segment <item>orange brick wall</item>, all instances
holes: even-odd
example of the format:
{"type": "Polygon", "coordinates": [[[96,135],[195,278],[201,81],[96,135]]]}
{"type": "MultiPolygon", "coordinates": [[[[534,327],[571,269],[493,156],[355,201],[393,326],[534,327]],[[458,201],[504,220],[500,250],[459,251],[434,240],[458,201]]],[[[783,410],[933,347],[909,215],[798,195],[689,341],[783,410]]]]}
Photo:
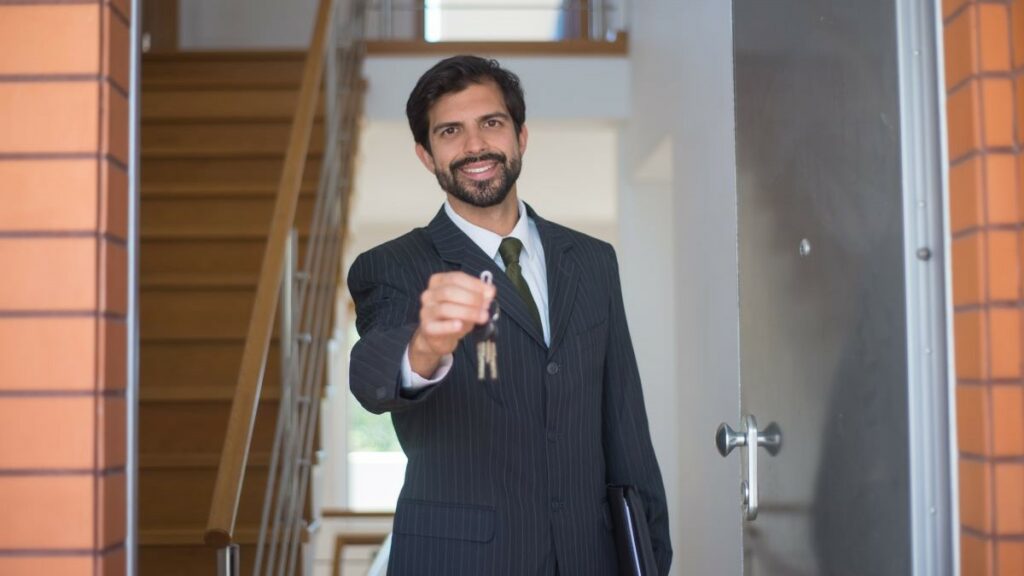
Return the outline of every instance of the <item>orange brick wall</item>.
{"type": "Polygon", "coordinates": [[[1024,258],[1024,156],[1021,145],[1024,141],[1024,0],[944,0],[946,79],[949,140],[955,346],[956,351],[962,569],[963,576],[1024,576],[1024,376],[1022,372],[1024,294],[1021,281],[1024,258]]]}
{"type": "Polygon", "coordinates": [[[116,575],[125,574],[126,492],[126,357],[128,164],[130,0],[0,1],[0,575],[116,575]]]}

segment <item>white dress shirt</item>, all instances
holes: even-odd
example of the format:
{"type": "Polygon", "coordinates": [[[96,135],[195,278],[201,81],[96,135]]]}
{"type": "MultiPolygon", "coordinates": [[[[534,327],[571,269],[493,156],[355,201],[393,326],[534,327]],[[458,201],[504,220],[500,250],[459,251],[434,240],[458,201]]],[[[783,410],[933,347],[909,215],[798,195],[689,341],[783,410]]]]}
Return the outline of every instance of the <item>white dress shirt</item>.
{"type": "MultiPolygon", "coordinates": [[[[519,200],[519,218],[516,225],[508,236],[519,239],[523,245],[520,260],[523,276],[529,287],[538,309],[541,318],[544,341],[550,345],[550,323],[548,311],[548,295],[545,258],[542,243],[536,224],[528,215],[524,202],[519,200]]],[[[503,237],[469,222],[455,212],[446,199],[444,206],[447,215],[457,227],[461,230],[486,254],[490,255],[500,269],[505,271],[505,265],[498,251],[503,237]]],[[[416,389],[435,384],[446,376],[453,363],[453,356],[449,354],[443,357],[437,370],[428,380],[412,370],[407,346],[402,365],[402,387],[409,389],[416,389]]]]}

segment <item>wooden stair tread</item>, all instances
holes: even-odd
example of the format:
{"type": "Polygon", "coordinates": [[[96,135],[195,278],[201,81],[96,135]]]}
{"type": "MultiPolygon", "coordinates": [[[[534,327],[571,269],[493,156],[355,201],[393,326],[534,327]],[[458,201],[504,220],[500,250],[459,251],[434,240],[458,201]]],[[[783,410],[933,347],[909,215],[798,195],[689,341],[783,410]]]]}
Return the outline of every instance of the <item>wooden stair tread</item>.
{"type": "MultiPolygon", "coordinates": [[[[276,158],[221,158],[215,161],[207,161],[201,158],[184,157],[174,158],[152,158],[144,159],[140,174],[142,188],[152,185],[166,186],[185,182],[193,186],[216,185],[232,183],[242,186],[267,185],[277,185],[280,181],[284,164],[284,155],[276,158]]],[[[307,185],[314,185],[320,180],[322,158],[310,157],[302,165],[303,171],[301,181],[307,185]]]]}
{"type": "MultiPolygon", "coordinates": [[[[156,402],[165,401],[169,402],[190,401],[229,401],[233,399],[235,391],[234,387],[192,386],[171,386],[149,387],[142,386],[139,392],[140,401],[147,402],[156,402]]],[[[264,386],[261,392],[261,400],[279,400],[281,396],[281,389],[276,386],[264,386]]]]}
{"type": "MultiPolygon", "coordinates": [[[[198,150],[194,149],[155,149],[150,148],[142,153],[142,159],[160,160],[195,159],[204,159],[214,161],[221,159],[261,159],[280,160],[284,158],[285,150],[277,151],[225,150],[221,149],[198,150]]],[[[322,152],[311,150],[307,156],[310,159],[322,159],[322,152]]]]}
{"type": "MultiPolygon", "coordinates": [[[[277,183],[229,184],[199,184],[181,183],[179,184],[151,184],[143,186],[141,192],[144,199],[152,197],[224,197],[228,198],[241,197],[256,197],[277,196],[278,188],[277,183]]],[[[316,194],[318,187],[316,183],[304,182],[300,190],[300,194],[316,194]]]]}
{"type": "MultiPolygon", "coordinates": [[[[194,274],[175,274],[153,274],[143,276],[140,281],[140,290],[145,291],[233,291],[256,290],[259,278],[255,275],[240,274],[230,275],[212,275],[206,276],[194,274]]],[[[327,283],[321,282],[320,285],[326,287],[327,283]]]]}
{"type": "MultiPolygon", "coordinates": [[[[203,540],[205,532],[205,526],[195,526],[197,527],[155,528],[139,529],[138,534],[138,543],[142,546],[206,546],[203,540]]],[[[259,532],[259,525],[235,527],[234,542],[241,545],[253,545],[258,544],[259,532]]],[[[305,543],[310,541],[309,537],[319,531],[321,527],[320,519],[316,519],[300,532],[300,542],[305,543]]]]}
{"type": "Polygon", "coordinates": [[[307,52],[300,50],[191,50],[177,52],[147,53],[142,56],[143,65],[148,63],[183,62],[199,62],[226,61],[230,62],[247,61],[261,62],[266,61],[293,61],[304,62],[307,52]]]}
{"type": "MultiPolygon", "coordinates": [[[[160,116],[148,116],[140,119],[141,125],[180,125],[184,126],[193,125],[204,125],[212,123],[223,124],[235,124],[244,125],[258,123],[275,123],[290,122],[292,118],[284,114],[268,114],[257,115],[203,116],[176,116],[172,117],[160,116]]],[[[315,115],[314,123],[318,124],[325,122],[325,115],[319,112],[315,115]]]]}
{"type": "Polygon", "coordinates": [[[157,274],[145,275],[140,278],[140,286],[141,290],[152,289],[168,290],[178,288],[185,290],[192,289],[214,289],[221,288],[226,289],[257,288],[258,276],[247,274],[228,274],[206,275],[165,273],[167,274],[157,274]]]}
{"type": "MultiPolygon", "coordinates": [[[[160,345],[177,345],[193,347],[202,347],[208,345],[228,345],[234,347],[242,347],[245,343],[245,338],[241,337],[222,337],[212,338],[208,337],[198,338],[186,338],[146,337],[140,335],[140,343],[146,343],[160,345]]],[[[277,346],[279,342],[279,338],[274,334],[271,339],[271,346],[277,346]]]]}
{"type": "MultiPolygon", "coordinates": [[[[144,242],[148,240],[157,241],[195,240],[212,241],[258,241],[265,242],[267,238],[267,233],[239,232],[232,231],[226,232],[175,230],[177,231],[142,232],[141,238],[144,242]]],[[[298,235],[300,239],[308,238],[309,234],[301,232],[298,235]]]]}
{"type": "MultiPolygon", "coordinates": [[[[149,92],[142,100],[140,116],[143,127],[171,122],[187,123],[194,122],[226,124],[241,122],[289,122],[293,120],[300,91],[296,88],[256,89],[242,88],[214,89],[203,86],[176,91],[166,90],[149,92]]],[[[313,116],[323,121],[325,104],[321,97],[313,116]]]]}
{"type": "MultiPolygon", "coordinates": [[[[206,526],[197,526],[195,527],[182,527],[153,529],[155,528],[138,529],[138,543],[143,546],[176,546],[189,545],[206,546],[203,540],[206,526]]],[[[241,544],[258,544],[259,526],[244,526],[235,528],[235,542],[241,544]]]]}
{"type": "MultiPolygon", "coordinates": [[[[232,344],[244,345],[245,341],[245,337],[232,336],[228,335],[224,336],[204,336],[200,337],[192,336],[145,336],[139,335],[140,345],[188,345],[205,344],[210,345],[223,344],[227,343],[232,344]]],[[[271,345],[278,345],[279,339],[276,335],[271,337],[271,345]]]]}
{"type": "Polygon", "coordinates": [[[177,91],[199,89],[221,90],[238,89],[268,90],[281,89],[296,89],[298,85],[297,81],[285,80],[263,80],[256,78],[231,81],[227,80],[216,81],[192,80],[182,78],[178,79],[159,80],[153,79],[142,82],[142,89],[148,93],[163,91],[177,91]]]}
{"type": "Polygon", "coordinates": [[[143,56],[140,82],[144,93],[159,95],[166,92],[188,90],[296,90],[300,88],[305,65],[306,52],[293,50],[289,51],[208,51],[149,54],[143,56]]]}
{"type": "MultiPolygon", "coordinates": [[[[140,453],[138,463],[139,469],[216,469],[220,463],[220,453],[202,453],[179,455],[151,454],[140,453]]],[[[270,454],[264,453],[251,453],[246,466],[264,468],[269,467],[270,461],[270,454]]]]}

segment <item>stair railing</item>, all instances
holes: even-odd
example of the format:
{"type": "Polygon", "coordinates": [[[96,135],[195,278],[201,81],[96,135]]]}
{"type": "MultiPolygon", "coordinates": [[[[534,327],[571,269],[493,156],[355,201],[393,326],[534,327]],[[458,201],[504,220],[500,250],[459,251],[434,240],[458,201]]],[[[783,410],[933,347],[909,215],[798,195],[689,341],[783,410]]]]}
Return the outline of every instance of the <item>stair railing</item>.
{"type": "Polygon", "coordinates": [[[294,575],[304,540],[316,519],[309,489],[320,405],[324,387],[327,348],[331,329],[354,170],[353,163],[364,90],[361,73],[364,50],[362,42],[363,1],[320,0],[292,126],[235,391],[204,538],[207,544],[218,549],[218,573],[228,576],[239,574],[239,550],[235,526],[273,329],[277,322],[282,373],[279,410],[269,468],[253,574],[294,575]],[[322,83],[324,101],[325,139],[318,187],[305,248],[300,254],[296,215],[322,83]],[[344,18],[336,19],[336,3],[347,7],[344,18]]]}

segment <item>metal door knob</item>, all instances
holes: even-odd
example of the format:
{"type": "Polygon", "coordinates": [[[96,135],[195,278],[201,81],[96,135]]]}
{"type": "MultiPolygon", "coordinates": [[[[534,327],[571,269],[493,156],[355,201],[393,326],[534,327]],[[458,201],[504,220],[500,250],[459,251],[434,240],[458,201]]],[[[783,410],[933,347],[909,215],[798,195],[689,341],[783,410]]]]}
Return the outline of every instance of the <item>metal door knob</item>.
{"type": "Polygon", "coordinates": [[[759,430],[754,415],[748,415],[743,419],[746,429],[741,432],[734,431],[728,424],[723,423],[718,427],[715,438],[716,446],[720,454],[725,458],[735,447],[746,447],[747,466],[745,467],[746,477],[741,484],[742,507],[745,520],[755,520],[758,513],[757,446],[763,447],[772,456],[777,455],[781,449],[782,439],[781,428],[774,422],[766,426],[764,430],[759,430]]]}
{"type": "Polygon", "coordinates": [[[762,430],[758,431],[757,437],[758,445],[764,448],[770,455],[775,456],[779,453],[782,443],[782,433],[777,423],[772,422],[762,430]]]}
{"type": "Polygon", "coordinates": [[[733,429],[727,423],[722,423],[718,428],[716,434],[716,445],[719,452],[723,457],[727,456],[732,450],[738,446],[745,446],[747,441],[746,432],[738,432],[733,429]]]}

